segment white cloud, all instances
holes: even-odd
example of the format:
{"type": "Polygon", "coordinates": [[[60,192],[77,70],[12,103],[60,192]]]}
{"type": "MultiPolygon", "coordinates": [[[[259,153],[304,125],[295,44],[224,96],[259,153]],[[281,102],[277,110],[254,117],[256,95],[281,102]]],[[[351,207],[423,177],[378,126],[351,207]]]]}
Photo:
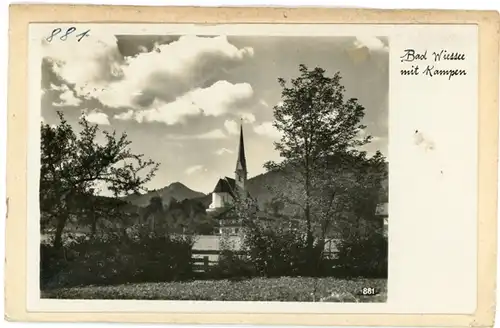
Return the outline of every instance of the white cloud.
{"type": "Polygon", "coordinates": [[[269,107],[268,103],[264,100],[262,98],[259,102],[262,106],[267,107],[269,107]]]}
{"type": "MultiPolygon", "coordinates": [[[[369,134],[368,133],[365,129],[361,129],[357,131],[356,139],[361,141],[365,139],[369,134]]],[[[370,141],[373,142],[378,142],[382,140],[382,138],[377,136],[370,135],[371,137],[370,141]]]]}
{"type": "Polygon", "coordinates": [[[57,103],[53,103],[54,106],[77,106],[81,104],[81,99],[75,97],[72,91],[69,90],[61,94],[59,97],[61,100],[61,102],[57,103]]]}
{"type": "Polygon", "coordinates": [[[54,72],[68,83],[75,85],[75,89],[78,95],[82,96],[93,91],[93,88],[101,87],[113,79],[119,78],[122,74],[119,62],[122,58],[117,46],[117,40],[115,36],[110,34],[103,34],[96,31],[92,31],[92,37],[86,38],[81,42],[77,42],[77,38],[73,37],[69,37],[65,42],[59,42],[57,35],[52,42],[43,42],[43,51],[44,57],[50,61],[53,67],[54,72]]]}
{"type": "Polygon", "coordinates": [[[182,140],[203,139],[223,139],[227,138],[227,137],[221,129],[215,129],[205,133],[192,135],[172,134],[166,135],[166,139],[169,140],[182,140]]]}
{"type": "Polygon", "coordinates": [[[247,123],[253,123],[257,120],[256,119],[254,115],[255,114],[249,113],[241,113],[241,117],[244,122],[247,123]]]}
{"type": "Polygon", "coordinates": [[[224,69],[230,68],[247,58],[253,56],[253,48],[244,48],[240,49],[229,43],[225,36],[211,37],[200,37],[191,35],[181,37],[176,41],[168,44],[158,45],[150,52],[141,53],[134,57],[127,57],[118,70],[123,77],[121,80],[111,83],[102,89],[98,89],[94,95],[104,104],[111,107],[131,107],[140,108],[140,101],[159,99],[168,102],[172,99],[177,97],[192,89],[200,86],[218,72],[224,69]]]}
{"type": "Polygon", "coordinates": [[[216,129],[206,133],[198,135],[194,138],[201,139],[223,139],[227,137],[220,129],[216,129]]]}
{"type": "Polygon", "coordinates": [[[63,92],[70,89],[69,88],[66,84],[64,84],[60,86],[55,85],[51,83],[50,86],[50,90],[59,91],[59,92],[63,92]]]}
{"type": "Polygon", "coordinates": [[[276,129],[272,124],[272,122],[263,122],[263,123],[254,127],[254,132],[260,135],[265,136],[272,138],[277,138],[275,139],[281,138],[282,135],[281,132],[276,129]]]}
{"type": "Polygon", "coordinates": [[[388,48],[379,38],[372,36],[357,36],[356,39],[354,43],[356,47],[357,48],[361,48],[365,47],[371,51],[376,52],[388,52],[388,48]]]}
{"type": "Polygon", "coordinates": [[[359,129],[356,134],[356,139],[362,140],[363,139],[367,136],[367,133],[365,129],[359,129]]]}
{"type": "Polygon", "coordinates": [[[203,170],[203,166],[201,165],[193,165],[195,166],[188,167],[185,171],[186,174],[188,175],[192,175],[192,174],[203,170]]]}
{"type": "Polygon", "coordinates": [[[134,111],[132,110],[128,110],[127,112],[119,113],[121,114],[116,114],[114,115],[114,119],[121,120],[129,120],[133,119],[134,115],[134,111]]]}
{"type": "Polygon", "coordinates": [[[84,116],[88,122],[101,125],[110,125],[109,119],[107,114],[100,112],[98,112],[94,110],[89,113],[85,113],[81,116],[84,116]]]}
{"type": "Polygon", "coordinates": [[[222,148],[220,149],[216,151],[215,150],[215,154],[220,155],[222,155],[226,153],[228,154],[232,154],[235,153],[231,150],[226,148],[222,148]]]}
{"type": "Polygon", "coordinates": [[[53,105],[58,107],[65,106],[77,106],[81,104],[81,99],[75,97],[74,92],[65,84],[58,86],[51,84],[49,89],[60,92],[59,97],[60,101],[58,102],[53,102],[53,105]]]}
{"type": "Polygon", "coordinates": [[[224,123],[224,125],[229,134],[238,134],[238,124],[233,120],[226,120],[224,123]]]}
{"type": "Polygon", "coordinates": [[[248,83],[232,84],[226,81],[219,81],[207,88],[203,89],[199,88],[191,91],[169,103],[164,103],[158,102],[150,109],[135,112],[135,118],[139,123],[146,122],[161,122],[170,125],[184,122],[187,117],[200,115],[217,117],[230,112],[237,103],[249,99],[253,94],[253,89],[248,83]]]}

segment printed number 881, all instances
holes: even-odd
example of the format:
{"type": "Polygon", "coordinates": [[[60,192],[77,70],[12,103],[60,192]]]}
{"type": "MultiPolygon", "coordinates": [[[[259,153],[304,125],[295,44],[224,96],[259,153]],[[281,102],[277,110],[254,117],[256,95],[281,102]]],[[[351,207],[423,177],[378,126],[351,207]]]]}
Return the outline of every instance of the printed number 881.
{"type": "Polygon", "coordinates": [[[362,294],[365,295],[375,295],[376,293],[375,288],[363,288],[362,290],[362,294]]]}

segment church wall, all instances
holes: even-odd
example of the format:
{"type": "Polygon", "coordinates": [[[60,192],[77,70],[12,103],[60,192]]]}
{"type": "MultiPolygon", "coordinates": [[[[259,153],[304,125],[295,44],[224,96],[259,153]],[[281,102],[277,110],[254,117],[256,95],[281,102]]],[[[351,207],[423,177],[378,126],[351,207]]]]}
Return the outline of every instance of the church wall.
{"type": "Polygon", "coordinates": [[[232,201],[232,199],[229,193],[224,192],[222,193],[212,193],[212,203],[211,203],[209,208],[220,208],[224,206],[224,204],[233,202],[232,201]]]}

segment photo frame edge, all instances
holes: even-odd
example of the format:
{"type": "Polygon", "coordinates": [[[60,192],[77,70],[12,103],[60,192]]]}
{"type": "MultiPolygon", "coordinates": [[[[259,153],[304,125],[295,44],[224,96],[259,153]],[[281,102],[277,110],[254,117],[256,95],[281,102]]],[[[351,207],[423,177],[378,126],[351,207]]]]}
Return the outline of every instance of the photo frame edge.
{"type": "Polygon", "coordinates": [[[318,8],[282,8],[232,7],[221,8],[64,5],[10,5],[8,101],[7,120],[7,196],[5,282],[5,318],[10,321],[62,321],[194,323],[273,324],[331,325],[468,326],[484,327],[493,325],[495,310],[496,262],[496,240],[498,132],[498,92],[499,14],[494,11],[434,11],[318,8]],[[202,23],[230,23],[245,22],[266,23],[391,23],[424,24],[429,23],[478,24],[479,31],[479,125],[478,262],[478,304],[475,315],[416,315],[362,314],[358,315],[324,314],[161,314],[155,313],[154,319],[146,313],[35,313],[26,311],[26,220],[26,200],[27,116],[28,100],[17,96],[20,90],[26,90],[28,69],[26,64],[28,56],[28,27],[30,22],[61,22],[66,21],[77,22],[136,23],[192,23],[198,21],[202,23]],[[106,12],[111,7],[117,11],[111,20],[106,12]]]}

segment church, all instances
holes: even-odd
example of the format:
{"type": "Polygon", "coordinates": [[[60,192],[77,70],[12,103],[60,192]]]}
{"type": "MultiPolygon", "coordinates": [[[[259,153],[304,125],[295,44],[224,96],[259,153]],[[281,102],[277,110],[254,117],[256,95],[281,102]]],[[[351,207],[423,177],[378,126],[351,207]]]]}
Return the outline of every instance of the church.
{"type": "Polygon", "coordinates": [[[226,177],[219,179],[212,193],[212,201],[207,211],[212,212],[222,209],[233,203],[234,199],[240,195],[248,194],[246,186],[248,175],[245,152],[243,131],[243,127],[241,124],[240,131],[240,136],[236,166],[234,179],[226,176],[226,177]]]}
{"type": "Polygon", "coordinates": [[[235,167],[234,178],[228,177],[227,176],[220,178],[216,184],[212,193],[212,200],[207,210],[207,212],[217,219],[219,226],[217,233],[220,234],[224,232],[235,235],[241,233],[241,223],[231,216],[231,206],[238,197],[251,197],[247,189],[247,183],[248,175],[246,159],[244,142],[243,125],[241,124],[238,150],[236,163],[235,167]]]}

